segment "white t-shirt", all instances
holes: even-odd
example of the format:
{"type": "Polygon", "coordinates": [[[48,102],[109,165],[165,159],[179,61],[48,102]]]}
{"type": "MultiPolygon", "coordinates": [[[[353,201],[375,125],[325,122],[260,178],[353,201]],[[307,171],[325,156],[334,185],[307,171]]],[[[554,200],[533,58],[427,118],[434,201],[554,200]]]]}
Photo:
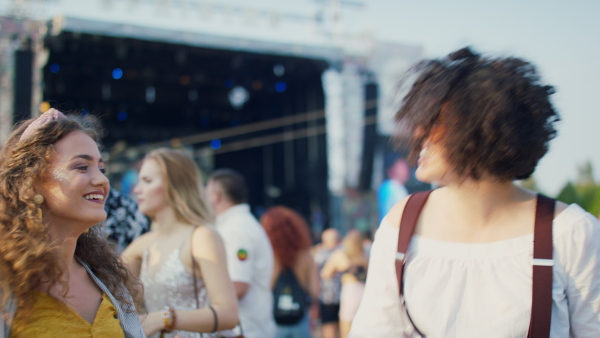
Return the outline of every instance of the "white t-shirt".
{"type": "Polygon", "coordinates": [[[239,204],[228,209],[216,217],[216,227],[223,239],[226,251],[229,275],[232,281],[246,283],[250,285],[248,290],[244,297],[239,300],[239,315],[245,337],[250,338],[269,338],[275,336],[275,325],[272,308],[273,304],[270,283],[274,262],[272,247],[265,231],[251,213],[248,204],[239,204]]]}
{"type": "MultiPolygon", "coordinates": [[[[404,291],[406,307],[416,327],[428,338],[477,337],[526,337],[529,326],[531,306],[533,233],[512,239],[490,243],[458,243],[438,241],[414,235],[408,249],[404,275],[404,291]]],[[[553,239],[554,253],[551,337],[600,337],[600,224],[597,219],[573,203],[555,218],[553,224],[553,239]]],[[[352,325],[350,338],[378,337],[401,337],[402,328],[397,324],[400,317],[400,301],[394,265],[399,230],[384,219],[378,231],[372,248],[365,293],[352,325]]]]}

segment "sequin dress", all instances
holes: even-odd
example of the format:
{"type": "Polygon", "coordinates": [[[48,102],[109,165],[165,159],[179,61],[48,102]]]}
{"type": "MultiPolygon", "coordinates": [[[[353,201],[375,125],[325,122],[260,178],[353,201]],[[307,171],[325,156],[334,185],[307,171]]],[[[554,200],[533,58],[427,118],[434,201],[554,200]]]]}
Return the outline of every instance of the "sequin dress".
{"type": "MultiPolygon", "coordinates": [[[[196,304],[194,297],[193,276],[186,269],[181,259],[181,251],[178,247],[169,256],[153,277],[149,276],[147,270],[149,252],[145,250],[143,257],[140,277],[144,287],[145,301],[146,307],[148,312],[160,311],[165,309],[170,306],[179,311],[192,310],[196,309],[196,304]]],[[[216,337],[214,334],[206,333],[201,334],[192,332],[175,330],[171,333],[164,334],[164,338],[172,338],[176,337],[185,338],[211,338],[216,337]]],[[[210,302],[206,288],[203,280],[196,278],[197,283],[199,307],[204,308],[209,306],[210,302]]],[[[152,337],[158,337],[158,334],[152,337]]]]}

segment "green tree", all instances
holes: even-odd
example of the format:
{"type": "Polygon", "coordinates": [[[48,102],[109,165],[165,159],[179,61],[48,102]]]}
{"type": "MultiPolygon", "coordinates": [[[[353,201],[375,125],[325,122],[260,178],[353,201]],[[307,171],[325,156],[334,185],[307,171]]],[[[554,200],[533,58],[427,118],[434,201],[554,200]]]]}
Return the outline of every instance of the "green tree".
{"type": "Polygon", "coordinates": [[[576,203],[586,210],[594,215],[600,215],[600,186],[595,182],[591,162],[587,161],[584,165],[578,166],[578,175],[575,183],[569,181],[562,189],[557,197],[557,199],[567,204],[576,203]]]}
{"type": "Polygon", "coordinates": [[[580,204],[580,202],[578,194],[574,184],[573,183],[569,181],[562,189],[556,198],[557,199],[567,204],[576,203],[580,204]]]}

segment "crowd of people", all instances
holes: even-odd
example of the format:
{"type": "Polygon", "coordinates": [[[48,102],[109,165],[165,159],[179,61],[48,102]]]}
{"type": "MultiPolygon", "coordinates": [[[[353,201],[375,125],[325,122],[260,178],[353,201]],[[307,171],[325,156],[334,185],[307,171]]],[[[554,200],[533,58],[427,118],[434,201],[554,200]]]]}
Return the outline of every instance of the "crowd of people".
{"type": "MultiPolygon", "coordinates": [[[[322,338],[409,337],[600,337],[600,222],[575,204],[567,205],[522,188],[513,181],[528,178],[547,151],[559,118],[549,99],[554,89],[541,83],[533,64],[517,58],[487,58],[465,47],[441,59],[424,60],[413,69],[417,76],[395,118],[411,136],[409,161],[417,162],[416,178],[441,188],[406,196],[387,210],[372,244],[357,230],[348,230],[342,239],[338,229],[323,230],[320,243],[313,246],[309,224],[300,214],[286,206],[271,206],[258,220],[251,212],[244,177],[230,169],[215,170],[205,179],[195,161],[183,150],[155,149],[144,157],[133,192],[138,203],[110,188],[99,146],[99,134],[88,120],[51,109],[38,117],[18,124],[0,151],[0,282],[0,337],[200,337],[305,338],[317,330],[322,338]]],[[[402,185],[409,174],[407,163],[400,160],[392,171],[402,185]]]]}

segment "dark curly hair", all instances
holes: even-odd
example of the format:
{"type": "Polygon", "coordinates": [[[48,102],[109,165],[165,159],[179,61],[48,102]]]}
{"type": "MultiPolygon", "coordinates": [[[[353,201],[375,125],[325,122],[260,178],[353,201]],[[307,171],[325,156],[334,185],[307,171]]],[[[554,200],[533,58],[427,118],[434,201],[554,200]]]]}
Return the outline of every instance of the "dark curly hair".
{"type": "Polygon", "coordinates": [[[293,266],[300,252],[310,249],[312,242],[309,228],[307,222],[296,212],[289,208],[282,206],[275,206],[268,209],[261,217],[260,222],[265,230],[271,242],[276,260],[281,264],[282,268],[287,268],[293,266]]]}
{"type": "MultiPolygon", "coordinates": [[[[0,248],[0,305],[4,306],[13,296],[20,313],[27,319],[34,301],[32,291],[43,283],[58,284],[63,271],[58,259],[56,245],[52,244],[45,227],[38,215],[39,206],[34,203],[34,186],[40,182],[44,174],[49,168],[51,159],[55,151],[54,144],[72,132],[83,131],[97,142],[98,137],[92,123],[70,116],[65,118],[49,122],[45,124],[24,140],[20,140],[22,133],[33,120],[27,120],[13,131],[0,153],[0,237],[2,241],[0,248]]],[[[122,305],[125,311],[134,312],[135,308],[128,294],[135,294],[133,285],[138,282],[128,271],[113,249],[102,236],[99,227],[95,226],[78,238],[75,254],[81,261],[85,262],[122,305]]],[[[65,285],[65,295],[69,285],[65,285]]]]}
{"type": "Polygon", "coordinates": [[[414,66],[403,81],[416,74],[416,79],[395,116],[398,126],[404,133],[395,137],[396,145],[405,146],[407,140],[410,150],[409,159],[413,164],[418,156],[424,141],[430,136],[438,137],[444,146],[446,159],[458,177],[479,180],[487,176],[502,181],[528,178],[533,173],[538,162],[548,152],[548,142],[557,135],[553,124],[560,120],[548,97],[554,93],[553,87],[540,84],[540,78],[533,64],[518,58],[487,58],[477,54],[467,47],[452,53],[442,59],[424,60],[414,66]]]}

